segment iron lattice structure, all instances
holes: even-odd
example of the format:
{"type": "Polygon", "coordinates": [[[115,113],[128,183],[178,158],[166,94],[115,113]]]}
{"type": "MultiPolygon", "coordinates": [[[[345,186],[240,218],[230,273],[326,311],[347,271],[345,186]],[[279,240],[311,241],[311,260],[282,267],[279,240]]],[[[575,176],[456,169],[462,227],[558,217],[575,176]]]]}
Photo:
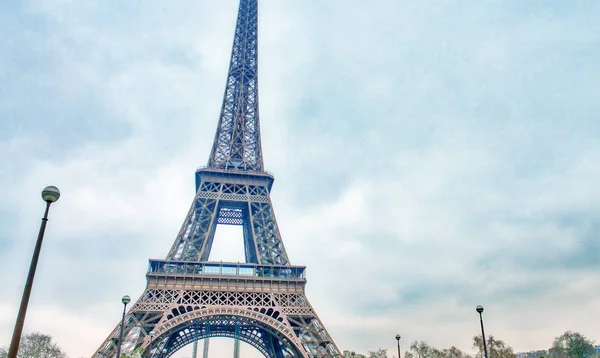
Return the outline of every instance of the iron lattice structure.
{"type": "MultiPolygon", "coordinates": [[[[150,260],[145,291],[127,313],[124,322],[121,352],[129,354],[141,348],[145,357],[167,358],[188,343],[213,337],[228,337],[250,344],[269,358],[285,358],[290,357],[317,358],[342,357],[305,295],[305,267],[291,265],[280,235],[269,194],[275,178],[263,168],[258,111],[257,52],[257,0],[241,0],[239,10],[224,98],[213,146],[207,166],[196,170],[196,193],[193,203],[168,255],[164,260],[150,260]],[[242,226],[246,263],[225,263],[208,261],[216,229],[218,224],[242,226]]],[[[94,358],[114,358],[121,328],[119,323],[94,354],[94,358]]]]}
{"type": "Polygon", "coordinates": [[[209,161],[209,167],[217,169],[227,169],[263,172],[263,163],[260,139],[260,133],[258,103],[258,58],[257,0],[241,1],[236,27],[223,103],[214,142],[209,161]]]}

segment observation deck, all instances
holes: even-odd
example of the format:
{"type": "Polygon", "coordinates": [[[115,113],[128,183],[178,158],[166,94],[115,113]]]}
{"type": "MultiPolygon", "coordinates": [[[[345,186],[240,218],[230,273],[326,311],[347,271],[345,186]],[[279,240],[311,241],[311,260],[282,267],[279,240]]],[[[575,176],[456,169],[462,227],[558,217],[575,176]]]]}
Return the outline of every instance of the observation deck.
{"type": "Polygon", "coordinates": [[[268,292],[278,291],[283,292],[303,292],[306,283],[305,266],[262,265],[249,263],[211,262],[178,261],[164,260],[149,260],[147,276],[148,286],[166,288],[181,288],[209,290],[234,290],[259,292],[263,291],[268,292]]]}

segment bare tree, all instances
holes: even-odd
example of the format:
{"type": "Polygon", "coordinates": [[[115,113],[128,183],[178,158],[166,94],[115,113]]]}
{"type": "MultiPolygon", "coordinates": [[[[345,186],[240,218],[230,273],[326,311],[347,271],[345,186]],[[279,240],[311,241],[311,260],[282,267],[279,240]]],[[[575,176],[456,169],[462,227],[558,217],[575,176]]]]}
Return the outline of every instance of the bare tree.
{"type": "Polygon", "coordinates": [[[405,358],[440,358],[440,351],[435,348],[431,346],[425,341],[414,341],[410,346],[409,350],[405,352],[405,358]]]}
{"type": "Polygon", "coordinates": [[[594,356],[594,342],[581,334],[576,332],[567,331],[563,335],[556,337],[549,352],[551,357],[556,358],[588,358],[594,356]]]}
{"type": "MultiPolygon", "coordinates": [[[[52,342],[52,337],[44,334],[35,332],[36,333],[30,333],[22,337],[17,355],[18,358],[67,358],[66,354],[56,343],[52,342]]],[[[5,349],[0,349],[0,358],[6,358],[8,353],[5,349]]]]}
{"type": "Polygon", "coordinates": [[[369,351],[368,354],[368,358],[388,358],[386,349],[379,349],[376,351],[369,351]]]}
{"type": "MultiPolygon", "coordinates": [[[[497,340],[494,336],[489,336],[487,339],[487,346],[488,354],[489,358],[517,358],[512,347],[511,347],[501,340],[497,340]]],[[[475,358],[481,358],[483,355],[483,345],[482,336],[473,336],[473,347],[477,352],[475,358]]]]}
{"type": "Polygon", "coordinates": [[[469,355],[463,352],[455,346],[441,350],[431,346],[425,341],[414,341],[410,346],[410,350],[405,353],[405,358],[471,358],[469,355]]]}
{"type": "Polygon", "coordinates": [[[454,346],[451,347],[443,350],[439,352],[441,358],[471,358],[471,356],[461,351],[461,350],[454,346]]]}
{"type": "Polygon", "coordinates": [[[343,353],[343,357],[346,358],[366,358],[365,356],[359,353],[353,352],[355,351],[344,350],[343,353]]]}

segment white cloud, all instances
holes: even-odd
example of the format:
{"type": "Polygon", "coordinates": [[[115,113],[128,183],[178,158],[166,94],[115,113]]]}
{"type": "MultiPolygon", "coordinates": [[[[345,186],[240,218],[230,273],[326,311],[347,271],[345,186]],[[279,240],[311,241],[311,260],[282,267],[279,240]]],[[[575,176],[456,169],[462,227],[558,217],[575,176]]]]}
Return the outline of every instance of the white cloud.
{"type": "MultiPolygon", "coordinates": [[[[277,177],[272,198],[291,262],[308,266],[308,296],[340,348],[364,351],[382,346],[394,351],[394,336],[399,330],[405,343],[420,338],[443,348],[454,344],[469,351],[471,337],[479,332],[473,306],[484,303],[488,331],[520,350],[548,348],[553,338],[570,328],[599,340],[592,328],[599,311],[596,253],[600,178],[597,113],[598,99],[597,51],[587,44],[597,41],[595,4],[559,10],[498,1],[482,4],[384,2],[376,6],[355,2],[342,6],[329,0],[317,5],[306,3],[260,3],[260,102],[265,162],[277,177]]],[[[206,162],[218,117],[231,42],[237,1],[165,4],[108,2],[98,3],[45,0],[15,7],[13,21],[0,22],[9,36],[0,41],[0,76],[13,90],[0,92],[0,183],[7,189],[0,222],[0,257],[7,268],[0,275],[4,290],[0,300],[0,333],[8,338],[43,204],[37,193],[47,184],[57,184],[64,194],[53,207],[26,328],[51,333],[72,357],[91,354],[118,320],[118,300],[122,294],[138,295],[143,291],[146,259],[166,255],[192,200],[194,168],[206,162]]]]}

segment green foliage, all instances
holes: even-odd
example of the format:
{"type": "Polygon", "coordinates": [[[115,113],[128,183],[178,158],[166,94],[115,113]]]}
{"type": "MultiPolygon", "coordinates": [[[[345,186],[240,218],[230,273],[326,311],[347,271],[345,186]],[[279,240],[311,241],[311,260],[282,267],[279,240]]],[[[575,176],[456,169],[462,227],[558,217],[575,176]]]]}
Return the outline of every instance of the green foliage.
{"type": "Polygon", "coordinates": [[[122,354],[121,353],[121,358],[142,358],[143,349],[140,347],[135,350],[134,351],[132,355],[122,354]]]}
{"type": "Polygon", "coordinates": [[[576,332],[567,331],[563,335],[556,337],[549,352],[552,358],[589,358],[594,356],[594,342],[581,334],[576,332]]]}
{"type": "MultiPolygon", "coordinates": [[[[488,357],[491,358],[516,358],[513,348],[509,346],[501,340],[497,340],[494,336],[489,336],[486,341],[487,345],[488,357]]],[[[475,357],[479,358],[483,357],[483,351],[484,353],[482,336],[473,336],[473,347],[477,352],[475,357]]]]}
{"type": "Polygon", "coordinates": [[[540,351],[530,352],[530,353],[527,358],[542,358],[549,357],[547,351],[545,350],[538,350],[540,351]]]}
{"type": "MultiPolygon", "coordinates": [[[[65,358],[67,357],[65,352],[53,342],[51,336],[36,332],[28,334],[22,337],[17,355],[18,358],[65,358]]],[[[0,358],[6,358],[8,354],[7,349],[0,349],[0,358]]]]}
{"type": "Polygon", "coordinates": [[[131,355],[123,354],[122,353],[121,358],[141,358],[141,353],[137,352],[136,352],[131,355]]]}

